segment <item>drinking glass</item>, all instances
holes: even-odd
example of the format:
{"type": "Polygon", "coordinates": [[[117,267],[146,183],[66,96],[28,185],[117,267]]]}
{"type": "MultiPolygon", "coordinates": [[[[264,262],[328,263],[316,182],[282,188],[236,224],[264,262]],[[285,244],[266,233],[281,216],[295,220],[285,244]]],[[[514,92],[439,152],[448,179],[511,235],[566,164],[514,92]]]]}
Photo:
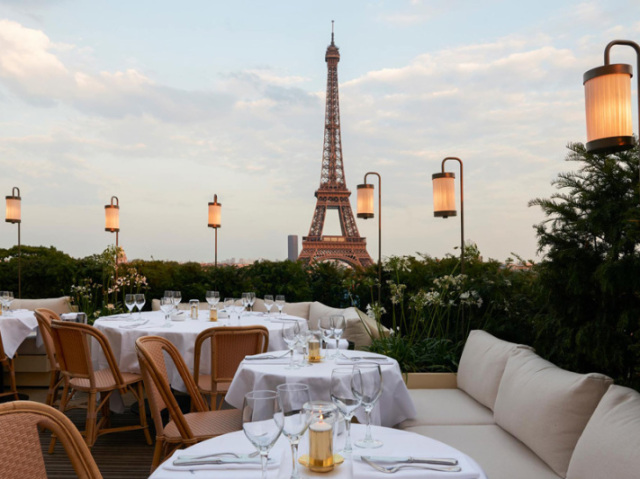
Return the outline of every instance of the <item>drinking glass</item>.
{"type": "Polygon", "coordinates": [[[304,360],[298,364],[302,367],[309,367],[313,365],[309,360],[308,350],[309,346],[309,342],[314,336],[313,332],[304,324],[300,329],[298,340],[302,347],[303,355],[304,360]]]}
{"type": "Polygon", "coordinates": [[[347,454],[352,453],[351,435],[350,432],[351,421],[355,412],[361,403],[354,393],[351,387],[351,382],[354,371],[352,367],[342,367],[332,369],[330,389],[330,396],[333,403],[344,417],[346,432],[346,437],[343,452],[347,454]]]}
{"type": "Polygon", "coordinates": [[[270,315],[270,312],[274,304],[274,300],[273,295],[265,295],[264,298],[265,307],[267,310],[267,316],[270,315]]]}
{"type": "Polygon", "coordinates": [[[145,295],[141,293],[139,293],[134,295],[135,304],[138,309],[138,318],[141,319],[141,312],[146,302],[145,295]]]}
{"type": "Polygon", "coordinates": [[[12,291],[5,291],[3,294],[3,300],[5,307],[6,311],[11,311],[10,307],[12,302],[14,301],[14,295],[12,291]]]}
{"type": "Polygon", "coordinates": [[[175,309],[179,309],[178,305],[180,304],[181,300],[181,292],[179,291],[173,291],[173,295],[172,295],[174,306],[177,308],[175,309]]]}
{"type": "Polygon", "coordinates": [[[253,306],[255,302],[256,296],[255,292],[249,292],[248,295],[249,307],[251,312],[253,312],[253,306]]]}
{"type": "Polygon", "coordinates": [[[336,345],[336,353],[334,357],[339,358],[340,356],[339,342],[344,330],[346,327],[346,323],[345,319],[343,315],[332,315],[331,317],[333,324],[333,329],[332,327],[333,335],[334,339],[335,337],[336,345]]]}
{"type": "Polygon", "coordinates": [[[300,332],[300,327],[297,321],[296,321],[291,324],[287,324],[288,322],[282,325],[282,336],[284,340],[287,345],[290,352],[290,360],[289,365],[284,368],[286,369],[296,369],[300,366],[294,363],[294,350],[298,342],[298,336],[300,332]]]}
{"type": "Polygon", "coordinates": [[[136,306],[135,299],[135,295],[133,294],[126,294],[125,297],[125,305],[129,311],[129,314],[132,315],[132,311],[135,306],[136,306]]]}
{"type": "Polygon", "coordinates": [[[332,337],[333,333],[333,318],[330,316],[321,318],[318,324],[319,328],[322,333],[325,345],[325,358],[330,359],[335,356],[329,354],[328,347],[328,340],[332,337]]]}
{"type": "Polygon", "coordinates": [[[275,302],[277,309],[278,307],[279,312],[279,316],[282,317],[282,311],[285,305],[285,296],[283,295],[276,295],[275,302]]]}
{"type": "Polygon", "coordinates": [[[243,305],[243,309],[249,306],[249,293],[245,292],[241,294],[241,304],[243,305]]]}
{"type": "Polygon", "coordinates": [[[277,386],[277,392],[282,408],[284,419],[282,432],[289,440],[291,446],[292,456],[292,471],[290,479],[298,479],[300,476],[298,468],[298,446],[300,438],[305,432],[309,424],[311,417],[310,410],[303,407],[306,403],[310,402],[310,394],[308,385],[297,383],[286,383],[277,386]]]}
{"type": "Polygon", "coordinates": [[[377,448],[382,446],[382,441],[373,439],[371,432],[371,412],[382,392],[382,374],[380,365],[373,363],[363,363],[354,366],[351,382],[351,386],[353,394],[361,403],[364,407],[366,415],[366,431],[365,438],[356,442],[355,445],[362,448],[377,448]]]}
{"type": "Polygon", "coordinates": [[[244,398],[242,416],[244,433],[249,440],[256,448],[259,452],[261,457],[262,475],[262,479],[267,479],[267,464],[269,451],[275,443],[282,432],[284,421],[282,407],[276,391],[266,390],[259,390],[247,393],[244,398]]]}
{"type": "Polygon", "coordinates": [[[173,304],[173,298],[171,297],[163,296],[160,300],[160,308],[163,313],[164,313],[165,317],[165,324],[170,324],[170,314],[173,309],[174,305],[173,304]]]}
{"type": "Polygon", "coordinates": [[[220,295],[218,291],[207,291],[206,294],[206,300],[209,305],[210,305],[210,309],[213,309],[220,299],[220,295]]]}

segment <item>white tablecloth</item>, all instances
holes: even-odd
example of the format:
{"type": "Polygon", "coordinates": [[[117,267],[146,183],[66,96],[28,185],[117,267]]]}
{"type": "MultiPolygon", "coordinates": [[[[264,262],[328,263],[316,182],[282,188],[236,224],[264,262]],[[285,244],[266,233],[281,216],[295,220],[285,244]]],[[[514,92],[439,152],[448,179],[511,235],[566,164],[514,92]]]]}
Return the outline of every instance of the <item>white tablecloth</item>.
{"type": "MultiPolygon", "coordinates": [[[[337,367],[344,366],[346,361],[329,359],[311,366],[297,369],[285,369],[285,364],[268,364],[251,361],[243,361],[235,375],[226,396],[226,401],[237,409],[242,407],[244,395],[252,390],[275,390],[279,384],[288,383],[303,383],[309,386],[312,400],[321,400],[330,401],[330,382],[332,370],[337,367]]],[[[397,361],[388,358],[388,364],[381,364],[383,379],[383,391],[371,414],[372,424],[387,426],[393,426],[407,419],[415,417],[416,413],[415,407],[405,384],[397,361]]],[[[360,351],[343,351],[342,355],[362,357],[367,356],[380,356],[360,351]]],[[[366,417],[363,408],[358,408],[356,416],[360,422],[364,422],[366,417]]]]}
{"type": "MultiPolygon", "coordinates": [[[[188,318],[188,312],[184,312],[185,321],[172,321],[169,327],[165,327],[164,313],[156,311],[142,313],[142,321],[131,321],[129,315],[122,315],[106,317],[95,322],[94,326],[107,336],[117,362],[121,371],[139,373],[140,371],[135,350],[135,340],[140,337],[154,335],[164,337],[173,343],[181,353],[188,367],[192,372],[194,366],[195,340],[198,334],[204,330],[213,327],[233,326],[264,325],[269,331],[269,350],[277,350],[286,348],[281,332],[284,327],[290,327],[294,320],[307,324],[305,319],[293,316],[283,315],[282,319],[278,319],[274,313],[269,318],[261,313],[246,313],[242,315],[239,324],[234,314],[234,319],[227,318],[212,322],[208,320],[209,311],[202,310],[198,320],[192,320],[188,318]]],[[[104,368],[108,367],[103,354],[96,348],[92,348],[92,357],[94,368],[104,368]]],[[[208,373],[210,369],[209,360],[209,341],[203,346],[201,372],[208,373]]],[[[178,380],[178,374],[173,370],[171,380],[173,386],[179,389],[183,388],[182,382],[178,380]]],[[[133,318],[138,316],[135,312],[133,318]]],[[[345,348],[348,343],[344,341],[345,348]]]]}
{"type": "MultiPolygon", "coordinates": [[[[354,447],[353,455],[345,458],[345,462],[327,473],[314,473],[300,465],[300,471],[304,477],[311,477],[339,479],[373,479],[390,477],[391,475],[378,472],[362,461],[360,455],[439,457],[457,458],[462,469],[460,472],[437,472],[420,469],[407,468],[393,474],[393,478],[456,479],[488,479],[481,468],[473,459],[450,446],[430,438],[406,431],[373,426],[373,437],[382,440],[384,445],[377,449],[362,449],[354,447]]],[[[206,478],[235,479],[260,478],[260,470],[258,464],[242,468],[237,465],[219,466],[211,466],[206,470],[200,470],[183,467],[171,466],[174,459],[182,455],[201,455],[225,451],[232,451],[238,453],[249,453],[255,450],[242,431],[239,431],[207,440],[183,450],[178,450],[174,454],[155,470],[150,479],[206,478]]],[[[291,450],[287,439],[281,435],[269,454],[272,465],[268,471],[269,479],[288,479],[291,472],[291,450]]],[[[365,436],[365,429],[364,425],[352,424],[352,440],[355,441],[365,436]]],[[[299,455],[308,454],[308,439],[307,432],[300,442],[299,455]]],[[[335,450],[340,446],[341,437],[336,437],[335,450]]]]}
{"type": "Polygon", "coordinates": [[[11,359],[14,356],[17,350],[22,343],[33,331],[37,329],[38,324],[33,311],[23,310],[14,310],[16,311],[6,312],[0,316],[0,332],[2,337],[2,341],[5,352],[11,359]]]}

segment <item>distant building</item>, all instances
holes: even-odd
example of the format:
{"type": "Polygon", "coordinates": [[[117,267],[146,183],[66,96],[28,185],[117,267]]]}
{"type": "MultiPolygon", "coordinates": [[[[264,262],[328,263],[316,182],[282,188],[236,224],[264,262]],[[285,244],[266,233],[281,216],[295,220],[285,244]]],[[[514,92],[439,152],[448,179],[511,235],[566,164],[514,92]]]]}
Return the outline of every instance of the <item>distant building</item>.
{"type": "Polygon", "coordinates": [[[288,235],[288,260],[293,262],[297,261],[298,257],[298,235],[288,235]]]}

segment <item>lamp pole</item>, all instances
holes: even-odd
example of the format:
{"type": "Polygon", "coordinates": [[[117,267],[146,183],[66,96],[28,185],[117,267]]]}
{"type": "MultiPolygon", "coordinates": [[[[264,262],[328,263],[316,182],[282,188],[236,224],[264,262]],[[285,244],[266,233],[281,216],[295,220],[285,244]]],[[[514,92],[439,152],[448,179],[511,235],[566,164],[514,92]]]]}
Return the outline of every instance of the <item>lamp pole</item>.
{"type": "Polygon", "coordinates": [[[208,203],[208,227],[215,229],[215,252],[214,267],[218,268],[217,267],[217,242],[218,244],[217,231],[221,224],[221,203],[218,203],[217,198],[217,194],[214,194],[214,201],[208,203]]]}
{"type": "Polygon", "coordinates": [[[382,280],[381,247],[381,176],[378,172],[367,172],[364,177],[364,184],[358,186],[358,210],[357,215],[359,218],[368,219],[373,217],[373,198],[372,193],[373,185],[366,184],[368,175],[373,175],[377,176],[379,185],[378,196],[378,280],[378,302],[381,306],[381,282],[382,280]]]}
{"type": "Polygon", "coordinates": [[[440,209],[436,204],[437,200],[436,195],[436,181],[451,179],[450,185],[453,187],[453,181],[456,176],[452,173],[445,172],[445,164],[448,160],[457,161],[460,167],[460,208],[461,230],[461,255],[460,259],[461,269],[461,274],[464,274],[465,247],[464,244],[464,192],[463,169],[463,163],[461,159],[456,157],[447,157],[442,160],[441,169],[441,173],[437,173],[432,175],[434,183],[434,216],[445,218],[456,215],[455,204],[455,192],[446,191],[442,190],[443,194],[452,202],[444,201],[444,209],[440,209]]]}
{"type": "Polygon", "coordinates": [[[5,221],[11,223],[17,223],[18,227],[18,298],[21,299],[21,199],[19,187],[13,187],[11,196],[6,196],[6,217],[5,221]]]}
{"type": "Polygon", "coordinates": [[[115,269],[115,277],[116,283],[118,278],[118,267],[119,245],[119,198],[113,195],[109,205],[105,205],[105,231],[111,232],[115,232],[116,236],[116,246],[115,269]]]}

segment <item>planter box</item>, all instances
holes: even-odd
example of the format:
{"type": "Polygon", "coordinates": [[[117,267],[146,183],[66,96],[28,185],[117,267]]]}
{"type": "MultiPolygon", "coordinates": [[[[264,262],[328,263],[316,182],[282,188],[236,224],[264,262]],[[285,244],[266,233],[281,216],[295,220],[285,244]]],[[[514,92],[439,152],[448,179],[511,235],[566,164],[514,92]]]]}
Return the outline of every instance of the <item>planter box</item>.
{"type": "Polygon", "coordinates": [[[408,388],[409,389],[455,389],[457,386],[457,373],[433,373],[425,372],[423,373],[403,373],[403,377],[408,388]]]}

